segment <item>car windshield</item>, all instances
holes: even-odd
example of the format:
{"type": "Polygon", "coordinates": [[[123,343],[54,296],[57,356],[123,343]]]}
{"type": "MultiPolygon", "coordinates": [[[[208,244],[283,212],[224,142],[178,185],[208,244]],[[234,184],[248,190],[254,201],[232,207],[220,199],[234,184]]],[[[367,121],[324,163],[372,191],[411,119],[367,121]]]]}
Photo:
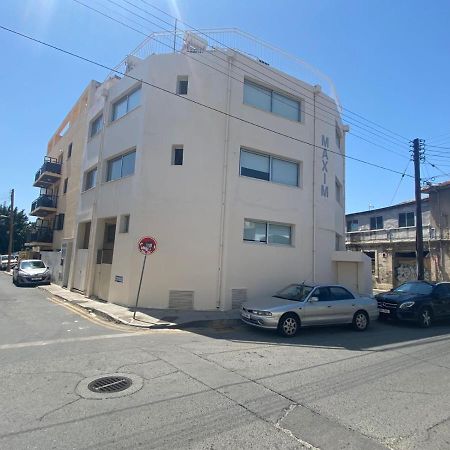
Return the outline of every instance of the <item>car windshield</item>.
{"type": "Polygon", "coordinates": [[[21,269],[37,269],[44,268],[46,267],[44,263],[41,261],[25,261],[21,263],[21,269]]]}
{"type": "Polygon", "coordinates": [[[300,301],[304,301],[311,291],[312,291],[313,287],[302,284],[298,285],[290,285],[276,293],[273,297],[280,298],[289,300],[300,301]]]}
{"type": "Polygon", "coordinates": [[[426,295],[431,294],[433,286],[429,284],[425,283],[416,283],[408,282],[401,285],[392,291],[395,293],[403,293],[418,294],[422,294],[426,295]]]}

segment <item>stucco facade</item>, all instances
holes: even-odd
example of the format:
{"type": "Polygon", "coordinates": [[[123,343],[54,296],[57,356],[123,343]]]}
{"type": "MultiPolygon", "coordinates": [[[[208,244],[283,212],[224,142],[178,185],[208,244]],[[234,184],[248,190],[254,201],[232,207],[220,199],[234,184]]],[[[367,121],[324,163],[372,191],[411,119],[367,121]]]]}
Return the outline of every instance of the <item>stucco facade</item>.
{"type": "Polygon", "coordinates": [[[212,50],[187,56],[181,53],[152,55],[144,59],[129,58],[128,77],[110,79],[97,88],[87,113],[88,136],[81,168],[82,186],[76,221],[76,236],[68,286],[111,302],[131,306],[135,303],[143,259],[137,248],[138,239],[148,234],[158,240],[158,251],[148,257],[139,302],[139,306],[161,308],[229,309],[247,297],[270,293],[288,283],[301,280],[336,281],[337,267],[333,252],[344,249],[345,133],[335,101],[315,87],[229,49],[221,73],[212,68],[218,64],[212,50]],[[270,93],[272,105],[281,98],[281,113],[252,104],[245,89],[257,96],[260,89],[270,93]],[[266,160],[270,165],[266,179],[262,179],[259,169],[243,167],[245,158],[259,164],[266,160]],[[326,121],[318,120],[314,107],[318,102],[332,114],[326,121]],[[286,108],[287,103],[299,106],[298,117],[292,118],[286,108]],[[182,164],[175,163],[173,152],[182,149],[182,164]],[[254,238],[255,230],[265,228],[267,236],[254,238]],[[181,81],[187,81],[187,92],[177,93],[181,81]],[[116,179],[117,163],[125,174],[116,179]],[[196,57],[205,64],[195,64],[196,57]],[[96,183],[91,183],[95,171],[96,183]]]}

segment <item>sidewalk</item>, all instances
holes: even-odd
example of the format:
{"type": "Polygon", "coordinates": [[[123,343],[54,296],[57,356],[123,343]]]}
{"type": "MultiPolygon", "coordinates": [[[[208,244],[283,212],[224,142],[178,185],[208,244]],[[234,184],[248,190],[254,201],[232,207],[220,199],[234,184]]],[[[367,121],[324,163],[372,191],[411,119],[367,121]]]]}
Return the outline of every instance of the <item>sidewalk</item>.
{"type": "Polygon", "coordinates": [[[55,284],[38,287],[59,299],[79,306],[105,319],[134,327],[152,329],[177,329],[200,328],[222,328],[236,325],[241,323],[239,310],[225,311],[205,311],[138,308],[135,319],[133,319],[134,309],[128,307],[90,299],[79,293],[70,291],[55,284]]]}

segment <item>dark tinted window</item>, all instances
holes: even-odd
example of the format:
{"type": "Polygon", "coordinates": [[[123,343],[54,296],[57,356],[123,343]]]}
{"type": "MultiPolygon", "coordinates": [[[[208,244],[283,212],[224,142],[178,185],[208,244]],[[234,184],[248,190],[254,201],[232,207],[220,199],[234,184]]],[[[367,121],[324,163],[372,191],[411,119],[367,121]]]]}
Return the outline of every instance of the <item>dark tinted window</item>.
{"type": "Polygon", "coordinates": [[[354,299],[354,297],[349,291],[344,288],[335,286],[337,287],[331,287],[329,288],[331,296],[331,300],[341,300],[354,299]]]}
{"type": "Polygon", "coordinates": [[[436,286],[433,292],[435,294],[439,296],[450,296],[450,284],[448,283],[444,283],[436,286]]]}
{"type": "Polygon", "coordinates": [[[320,287],[322,288],[316,288],[312,296],[318,297],[319,301],[330,301],[331,299],[330,293],[328,288],[324,287],[320,287]]]}
{"type": "Polygon", "coordinates": [[[433,286],[427,283],[423,282],[424,283],[416,282],[407,282],[394,289],[393,292],[396,293],[400,293],[421,294],[428,295],[432,293],[433,286]]]}

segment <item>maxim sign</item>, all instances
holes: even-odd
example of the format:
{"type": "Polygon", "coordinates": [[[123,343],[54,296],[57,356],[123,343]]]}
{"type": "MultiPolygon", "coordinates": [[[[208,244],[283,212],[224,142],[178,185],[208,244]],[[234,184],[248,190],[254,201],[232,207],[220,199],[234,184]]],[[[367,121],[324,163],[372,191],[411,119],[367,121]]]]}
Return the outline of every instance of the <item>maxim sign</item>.
{"type": "Polygon", "coordinates": [[[328,154],[329,142],[329,138],[322,134],[321,142],[322,146],[322,173],[321,196],[327,198],[328,198],[329,194],[329,190],[327,177],[328,171],[328,164],[329,158],[328,154]]]}

